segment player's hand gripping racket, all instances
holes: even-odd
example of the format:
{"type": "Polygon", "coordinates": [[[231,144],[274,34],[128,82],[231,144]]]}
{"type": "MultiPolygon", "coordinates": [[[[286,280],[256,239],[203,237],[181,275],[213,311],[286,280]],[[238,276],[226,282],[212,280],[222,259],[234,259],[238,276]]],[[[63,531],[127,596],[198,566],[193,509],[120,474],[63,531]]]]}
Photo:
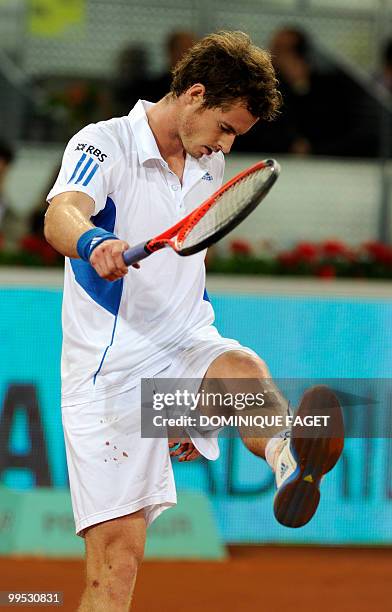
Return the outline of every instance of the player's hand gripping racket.
{"type": "Polygon", "coordinates": [[[216,242],[228,233],[250,214],[266,196],[277,179],[280,172],[280,166],[274,159],[259,162],[231,179],[203,203],[178,223],[158,236],[132,247],[123,253],[124,261],[128,266],[147,257],[156,251],[168,246],[181,256],[187,256],[199,252],[216,242]]]}

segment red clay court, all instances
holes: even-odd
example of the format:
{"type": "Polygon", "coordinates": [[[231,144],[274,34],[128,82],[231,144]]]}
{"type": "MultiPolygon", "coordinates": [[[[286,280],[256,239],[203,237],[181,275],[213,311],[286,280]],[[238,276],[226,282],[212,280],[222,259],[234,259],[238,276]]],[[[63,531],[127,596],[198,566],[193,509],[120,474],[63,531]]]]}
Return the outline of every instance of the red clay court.
{"type": "MultiPolygon", "coordinates": [[[[239,547],[230,547],[230,560],[219,562],[145,561],[139,574],[132,612],[169,612],[180,609],[189,612],[251,612],[262,610],[277,612],[294,607],[306,612],[364,612],[383,611],[389,609],[391,594],[392,550],[388,548],[375,548],[239,547]]],[[[60,608],[67,612],[76,611],[83,584],[83,561],[36,559],[0,558],[0,590],[36,591],[43,590],[62,590],[64,594],[64,605],[60,608]]],[[[15,605],[1,610],[15,610],[15,605]]]]}

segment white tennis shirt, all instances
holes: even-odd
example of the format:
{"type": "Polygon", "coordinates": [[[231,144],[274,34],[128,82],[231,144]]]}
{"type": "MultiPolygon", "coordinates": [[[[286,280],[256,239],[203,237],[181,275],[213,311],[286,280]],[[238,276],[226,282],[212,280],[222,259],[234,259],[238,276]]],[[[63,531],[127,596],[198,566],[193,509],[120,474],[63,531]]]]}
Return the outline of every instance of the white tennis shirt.
{"type": "MultiPolygon", "coordinates": [[[[139,270],[131,267],[125,278],[112,282],[100,278],[91,265],[79,259],[66,258],[63,306],[62,405],[83,403],[110,393],[114,395],[134,386],[141,377],[153,376],[170,363],[171,353],[187,332],[212,323],[215,315],[205,292],[204,252],[181,258],[169,248],[158,252],[142,262],[139,270]]],[[[132,246],[166,230],[195,208],[221,186],[224,172],[224,158],[221,152],[196,160],[187,154],[182,184],[161,156],[145,113],[151,103],[139,100],[128,116],[88,125],[71,139],[65,150],[59,175],[48,196],[48,201],[60,193],[70,191],[85,192],[96,202],[92,223],[113,232],[132,246]]]]}

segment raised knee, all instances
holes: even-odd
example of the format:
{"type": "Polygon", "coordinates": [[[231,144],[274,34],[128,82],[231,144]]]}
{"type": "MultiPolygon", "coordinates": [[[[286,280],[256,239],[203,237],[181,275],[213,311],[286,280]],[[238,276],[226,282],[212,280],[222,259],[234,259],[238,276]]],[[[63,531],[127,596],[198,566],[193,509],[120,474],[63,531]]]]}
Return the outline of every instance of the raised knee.
{"type": "Polygon", "coordinates": [[[269,373],[268,368],[265,362],[257,356],[252,355],[243,351],[230,351],[224,354],[225,361],[223,364],[225,371],[225,378],[269,378],[269,373]]]}

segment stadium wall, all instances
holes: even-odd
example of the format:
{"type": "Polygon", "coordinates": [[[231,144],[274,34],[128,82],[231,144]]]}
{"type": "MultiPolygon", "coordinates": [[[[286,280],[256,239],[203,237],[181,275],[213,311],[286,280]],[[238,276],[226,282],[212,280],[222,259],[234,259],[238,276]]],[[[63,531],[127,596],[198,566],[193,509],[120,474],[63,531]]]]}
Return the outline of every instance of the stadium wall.
{"type": "MultiPolygon", "coordinates": [[[[257,247],[267,240],[281,249],[302,240],[317,241],[336,239],[355,245],[377,238],[378,234],[381,194],[381,170],[377,160],[321,159],[298,159],[280,154],[277,158],[283,170],[278,182],[264,203],[247,219],[216,247],[224,250],[233,238],[245,238],[257,247]]],[[[17,159],[10,172],[6,187],[9,199],[15,211],[25,216],[36,206],[44,207],[46,195],[50,188],[48,181],[61,160],[62,147],[58,145],[25,145],[19,150],[17,159]]],[[[258,156],[233,154],[226,158],[225,181],[258,160],[268,157],[267,152],[258,156]]],[[[392,190],[388,197],[392,198],[392,190]]]]}
{"type": "MultiPolygon", "coordinates": [[[[392,342],[386,334],[392,322],[391,285],[341,282],[326,284],[316,281],[233,280],[212,278],[209,283],[209,291],[216,313],[217,325],[222,334],[235,338],[256,350],[267,362],[274,378],[321,379],[368,379],[371,386],[376,379],[389,378],[392,364],[392,342]]],[[[340,544],[392,544],[392,445],[390,437],[361,437],[360,433],[347,441],[343,457],[334,471],[325,481],[320,509],[315,520],[301,530],[288,530],[277,524],[272,515],[273,477],[268,467],[245,450],[238,439],[223,439],[221,458],[216,462],[199,461],[192,464],[174,465],[178,489],[203,492],[210,497],[221,534],[226,542],[258,542],[340,544]]],[[[38,486],[62,489],[67,487],[67,473],[61,425],[59,365],[61,342],[61,273],[55,272],[48,276],[41,272],[17,272],[4,270],[0,274],[0,483],[12,489],[28,490],[38,486]]]]}

